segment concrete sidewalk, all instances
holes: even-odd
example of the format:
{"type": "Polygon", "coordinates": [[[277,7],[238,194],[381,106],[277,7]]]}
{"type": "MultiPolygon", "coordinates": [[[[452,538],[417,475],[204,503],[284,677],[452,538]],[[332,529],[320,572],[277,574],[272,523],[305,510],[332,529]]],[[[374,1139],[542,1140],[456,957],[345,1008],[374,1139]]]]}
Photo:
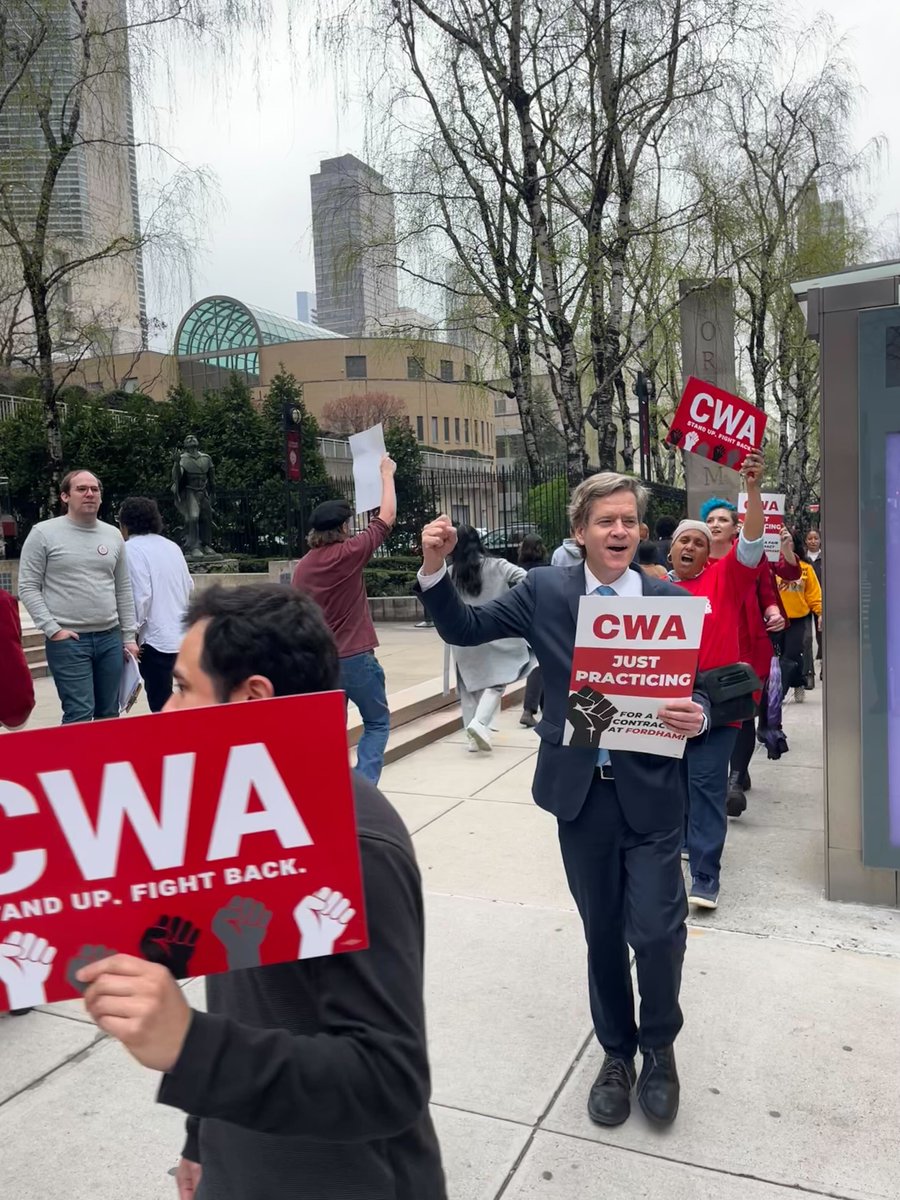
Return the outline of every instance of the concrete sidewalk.
{"type": "MultiPolygon", "coordinates": [[[[458,734],[386,768],[382,784],[412,829],[427,894],[428,1002],[435,1113],[453,1200],[787,1200],[800,1195],[872,1200],[897,1196],[897,1131],[900,1126],[900,913],[827,903],[822,897],[821,691],[785,712],[791,752],[777,765],[755,757],[748,814],[730,826],[719,911],[691,924],[683,988],[686,1025],[678,1044],[683,1103],[676,1126],[660,1135],[636,1112],[620,1130],[600,1130],[586,1118],[585,1097],[600,1060],[588,1017],[582,933],[563,878],[553,820],[529,800],[537,739],[506,712],[493,755],[469,755],[458,734]]],[[[181,1117],[152,1103],[156,1080],[95,1031],[73,1003],[0,1024],[0,1133],[3,1194],[21,1200],[172,1200],[175,1185],[168,1176],[181,1145],[181,1117]]],[[[201,983],[186,985],[195,1004],[203,997],[201,983]]]]}

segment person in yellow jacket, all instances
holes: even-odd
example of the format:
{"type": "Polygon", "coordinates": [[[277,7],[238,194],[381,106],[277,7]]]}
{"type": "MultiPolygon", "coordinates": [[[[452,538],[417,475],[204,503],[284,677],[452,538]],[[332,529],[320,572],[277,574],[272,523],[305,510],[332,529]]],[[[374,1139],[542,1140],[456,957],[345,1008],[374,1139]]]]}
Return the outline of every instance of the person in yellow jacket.
{"type": "Polygon", "coordinates": [[[811,619],[815,618],[816,628],[821,631],[822,613],[822,593],[819,581],[800,537],[794,535],[794,551],[801,568],[801,578],[791,583],[778,577],[780,597],[790,623],[785,633],[782,654],[782,677],[783,695],[793,688],[795,703],[801,703],[805,700],[806,680],[805,647],[811,643],[808,635],[811,619]]]}

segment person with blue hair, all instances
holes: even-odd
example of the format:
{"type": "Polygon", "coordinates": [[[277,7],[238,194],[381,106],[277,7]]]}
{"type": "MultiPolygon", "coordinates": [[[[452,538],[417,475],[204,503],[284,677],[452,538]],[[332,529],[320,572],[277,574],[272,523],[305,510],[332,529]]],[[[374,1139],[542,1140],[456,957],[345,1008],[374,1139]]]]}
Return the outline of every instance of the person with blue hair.
{"type": "Polygon", "coordinates": [[[726,499],[718,497],[712,497],[703,503],[700,510],[700,519],[708,524],[708,517],[715,509],[722,509],[732,512],[737,515],[738,511],[737,506],[730,501],[726,499]]]}

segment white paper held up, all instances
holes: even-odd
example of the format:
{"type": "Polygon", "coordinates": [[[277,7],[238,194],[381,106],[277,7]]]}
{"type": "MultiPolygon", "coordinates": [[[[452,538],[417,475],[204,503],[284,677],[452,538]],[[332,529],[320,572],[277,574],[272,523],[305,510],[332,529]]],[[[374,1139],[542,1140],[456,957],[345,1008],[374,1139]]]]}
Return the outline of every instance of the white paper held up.
{"type": "Polygon", "coordinates": [[[140,694],[142,687],[142,681],[137,660],[129,652],[125,651],[124,656],[125,660],[118,695],[119,715],[125,715],[130,711],[140,694]]]}
{"type": "Polygon", "coordinates": [[[380,465],[386,451],[382,423],[356,434],[350,435],[348,439],[352,454],[356,501],[356,514],[367,512],[379,506],[381,501],[382,483],[380,465]]]}

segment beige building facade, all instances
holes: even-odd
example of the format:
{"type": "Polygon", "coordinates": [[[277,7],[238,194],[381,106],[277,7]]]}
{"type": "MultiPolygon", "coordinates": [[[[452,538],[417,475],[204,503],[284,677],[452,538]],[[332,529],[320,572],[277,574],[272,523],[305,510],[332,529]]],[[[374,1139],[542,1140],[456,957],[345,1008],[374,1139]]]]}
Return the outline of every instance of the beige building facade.
{"type": "Polygon", "coordinates": [[[108,354],[82,360],[68,380],[95,392],[138,391],[162,402],[177,382],[198,394],[224,386],[233,372],[244,378],[256,398],[261,399],[282,367],[303,385],[305,404],[327,434],[331,432],[323,415],[329,402],[370,393],[385,393],[399,400],[422,448],[442,454],[482,455],[494,460],[496,436],[493,395],[479,383],[475,355],[461,347],[430,339],[394,337],[345,337],[244,304],[229,297],[210,297],[192,306],[179,325],[174,355],[148,351],[136,354],[108,354]]]}

